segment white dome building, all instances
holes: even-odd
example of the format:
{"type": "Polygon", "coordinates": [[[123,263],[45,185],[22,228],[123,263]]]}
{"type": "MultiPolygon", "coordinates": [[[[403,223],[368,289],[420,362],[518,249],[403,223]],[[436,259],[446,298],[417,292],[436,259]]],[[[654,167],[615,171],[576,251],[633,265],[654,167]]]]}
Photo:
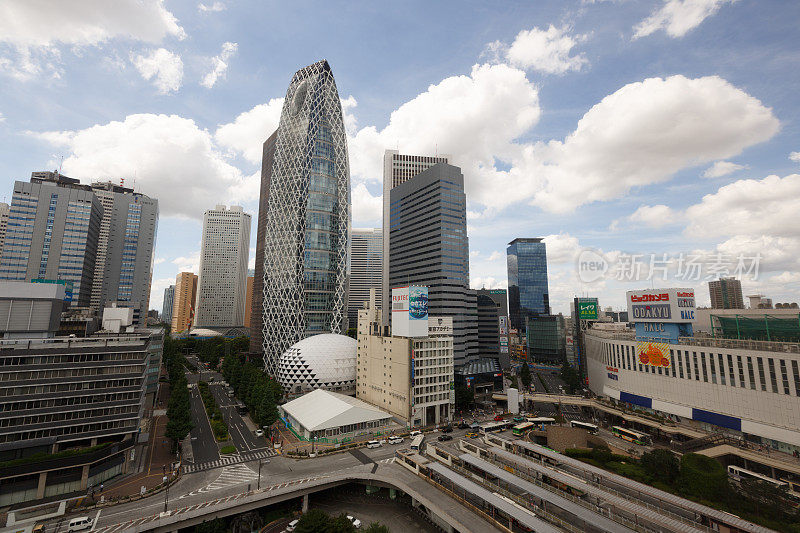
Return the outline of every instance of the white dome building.
{"type": "Polygon", "coordinates": [[[302,340],[291,346],[280,356],[277,367],[277,380],[288,395],[295,395],[317,389],[323,389],[347,394],[355,391],[357,360],[357,341],[347,336],[336,334],[319,334],[302,340]]]}

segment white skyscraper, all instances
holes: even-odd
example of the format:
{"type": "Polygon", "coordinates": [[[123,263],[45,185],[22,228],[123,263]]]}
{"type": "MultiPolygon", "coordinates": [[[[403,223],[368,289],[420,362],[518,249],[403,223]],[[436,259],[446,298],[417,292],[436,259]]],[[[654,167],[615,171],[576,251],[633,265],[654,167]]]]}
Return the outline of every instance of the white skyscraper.
{"type": "Polygon", "coordinates": [[[370,289],[376,289],[377,299],[381,302],[382,288],[382,280],[383,234],[381,228],[375,229],[352,229],[351,234],[351,266],[350,289],[348,301],[348,311],[349,327],[353,328],[357,326],[359,309],[363,308],[364,303],[370,300],[370,289]]]}
{"type": "Polygon", "coordinates": [[[196,308],[194,323],[195,327],[213,328],[243,326],[246,297],[246,281],[249,256],[249,249],[251,218],[240,206],[231,206],[230,210],[223,205],[218,205],[213,209],[205,212],[204,217],[196,308]]]}

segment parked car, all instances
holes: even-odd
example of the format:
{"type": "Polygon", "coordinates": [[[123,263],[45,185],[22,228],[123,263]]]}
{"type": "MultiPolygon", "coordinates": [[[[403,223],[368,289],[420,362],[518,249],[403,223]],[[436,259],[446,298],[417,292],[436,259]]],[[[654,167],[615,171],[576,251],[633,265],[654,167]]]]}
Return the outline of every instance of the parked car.
{"type": "Polygon", "coordinates": [[[441,430],[442,433],[451,433],[453,430],[452,426],[449,425],[444,427],[441,430]]]}
{"type": "Polygon", "coordinates": [[[505,418],[500,414],[499,414],[495,416],[493,420],[496,421],[501,421],[505,418]]]}
{"type": "Polygon", "coordinates": [[[263,437],[264,435],[264,431],[261,429],[256,429],[255,432],[254,431],[256,437],[263,437]]]}
{"type": "Polygon", "coordinates": [[[285,530],[285,531],[290,532],[294,532],[299,522],[299,519],[295,519],[288,524],[285,530]]]}
{"type": "Polygon", "coordinates": [[[453,439],[452,435],[444,434],[438,437],[438,441],[442,441],[441,442],[445,441],[449,441],[453,439]]]}
{"type": "Polygon", "coordinates": [[[476,432],[472,431],[473,432],[467,432],[465,436],[471,439],[478,438],[479,436],[480,435],[476,432]]]}
{"type": "Polygon", "coordinates": [[[395,444],[399,444],[403,442],[403,438],[399,436],[390,436],[388,440],[388,443],[393,445],[395,444]]]}
{"type": "Polygon", "coordinates": [[[351,515],[347,515],[347,518],[352,524],[355,529],[360,529],[360,528],[362,524],[360,520],[356,518],[351,515]]]}
{"type": "Polygon", "coordinates": [[[372,441],[368,441],[366,447],[369,449],[373,448],[377,448],[381,447],[381,443],[379,441],[375,440],[370,440],[372,441]]]}

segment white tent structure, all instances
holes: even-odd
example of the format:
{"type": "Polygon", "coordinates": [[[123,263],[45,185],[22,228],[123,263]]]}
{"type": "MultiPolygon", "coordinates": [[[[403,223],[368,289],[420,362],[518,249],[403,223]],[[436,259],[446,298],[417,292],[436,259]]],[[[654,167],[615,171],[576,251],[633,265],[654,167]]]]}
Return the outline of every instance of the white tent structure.
{"type": "Polygon", "coordinates": [[[351,436],[370,433],[372,430],[389,425],[392,419],[392,415],[358,399],[322,389],[317,389],[279,407],[281,414],[292,427],[296,433],[308,439],[315,437],[337,438],[343,436],[351,436]]]}

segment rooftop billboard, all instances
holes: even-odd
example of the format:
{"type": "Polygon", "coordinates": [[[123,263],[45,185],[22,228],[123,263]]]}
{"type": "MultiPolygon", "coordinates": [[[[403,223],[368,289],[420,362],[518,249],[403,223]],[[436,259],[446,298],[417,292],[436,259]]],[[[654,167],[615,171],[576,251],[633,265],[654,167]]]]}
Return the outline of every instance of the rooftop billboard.
{"type": "Polygon", "coordinates": [[[688,288],[668,288],[666,289],[651,289],[627,291],[627,307],[630,321],[635,323],[640,322],[667,323],[688,323],[695,320],[695,300],[694,289],[688,288]]]}

